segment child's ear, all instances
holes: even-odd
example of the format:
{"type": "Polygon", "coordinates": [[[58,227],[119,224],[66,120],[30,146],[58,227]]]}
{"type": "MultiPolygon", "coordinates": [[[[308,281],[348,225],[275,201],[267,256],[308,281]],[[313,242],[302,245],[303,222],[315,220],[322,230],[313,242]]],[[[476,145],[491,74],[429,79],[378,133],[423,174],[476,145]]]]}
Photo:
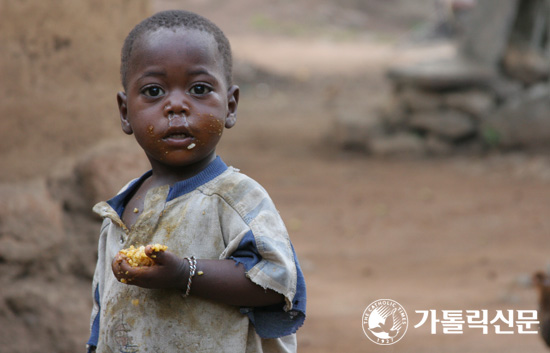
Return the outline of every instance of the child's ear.
{"type": "Polygon", "coordinates": [[[130,135],[134,132],[133,131],[129,122],[127,118],[128,113],[127,106],[127,98],[125,93],[123,92],[118,92],[117,95],[117,100],[119,111],[122,129],[126,134],[130,135]]]}
{"type": "Polygon", "coordinates": [[[239,99],[239,95],[240,91],[238,86],[234,85],[228,89],[228,112],[225,123],[225,128],[230,128],[234,126],[236,122],[237,117],[236,112],[237,114],[237,108],[239,99]]]}

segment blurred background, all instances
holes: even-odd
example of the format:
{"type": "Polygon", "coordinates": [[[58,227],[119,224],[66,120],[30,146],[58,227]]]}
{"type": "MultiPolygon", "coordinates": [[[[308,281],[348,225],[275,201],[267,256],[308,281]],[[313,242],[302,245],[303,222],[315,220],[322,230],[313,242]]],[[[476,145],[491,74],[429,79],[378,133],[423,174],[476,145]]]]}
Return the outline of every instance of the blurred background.
{"type": "Polygon", "coordinates": [[[231,40],[235,61],[235,82],[242,88],[236,127],[226,131],[218,151],[224,160],[260,182],[270,193],[287,224],[308,284],[308,316],[298,335],[300,352],[471,352],[543,352],[547,349],[538,334],[496,335],[491,325],[487,335],[466,326],[462,335],[431,334],[429,324],[414,329],[423,317],[415,310],[488,310],[491,320],[498,310],[535,310],[540,302],[531,278],[535,271],[545,271],[550,261],[550,222],[549,95],[549,14],[545,1],[325,0],[222,1],[218,0],[78,0],[0,0],[0,221],[0,352],[82,352],[88,337],[92,295],[91,288],[100,223],[90,210],[95,203],[110,198],[127,182],[150,168],[134,139],[121,133],[115,97],[121,87],[118,74],[121,43],[134,25],[156,11],[173,8],[192,10],[216,22],[231,40]],[[409,327],[406,336],[394,346],[381,347],[370,342],[362,331],[362,314],[369,303],[384,297],[398,301],[409,312],[409,327]]]}

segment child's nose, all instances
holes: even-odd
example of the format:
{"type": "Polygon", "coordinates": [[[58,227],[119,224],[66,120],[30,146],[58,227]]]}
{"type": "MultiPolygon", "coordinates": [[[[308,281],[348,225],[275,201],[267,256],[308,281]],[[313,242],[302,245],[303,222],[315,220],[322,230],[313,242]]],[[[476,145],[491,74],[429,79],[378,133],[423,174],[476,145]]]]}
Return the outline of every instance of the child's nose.
{"type": "Polygon", "coordinates": [[[164,107],[164,116],[169,117],[175,115],[182,115],[187,116],[189,113],[189,106],[186,100],[185,94],[178,94],[180,95],[175,95],[170,98],[166,103],[164,107]]]}

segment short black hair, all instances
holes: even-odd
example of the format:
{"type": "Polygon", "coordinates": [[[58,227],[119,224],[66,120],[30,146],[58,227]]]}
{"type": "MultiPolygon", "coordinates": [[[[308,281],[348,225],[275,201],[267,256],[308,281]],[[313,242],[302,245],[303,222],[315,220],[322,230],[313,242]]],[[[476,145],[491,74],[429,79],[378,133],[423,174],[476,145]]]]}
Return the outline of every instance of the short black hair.
{"type": "Polygon", "coordinates": [[[135,42],[145,33],[153,32],[160,28],[173,29],[178,28],[193,29],[206,32],[211,34],[217,43],[219,53],[222,55],[225,79],[228,85],[232,85],[232,56],[230,44],[227,38],[221,29],[212,22],[204,17],[192,12],[181,10],[169,10],[157,13],[147,18],[135,26],[126,38],[122,47],[120,72],[122,84],[125,90],[127,87],[127,75],[129,67],[129,63],[135,42]]]}

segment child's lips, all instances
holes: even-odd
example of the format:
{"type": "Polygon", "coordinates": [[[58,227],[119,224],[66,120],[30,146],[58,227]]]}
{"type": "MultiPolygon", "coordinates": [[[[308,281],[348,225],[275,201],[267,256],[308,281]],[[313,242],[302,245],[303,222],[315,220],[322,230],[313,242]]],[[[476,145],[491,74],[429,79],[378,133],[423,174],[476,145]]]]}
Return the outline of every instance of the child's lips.
{"type": "Polygon", "coordinates": [[[170,140],[172,139],[177,140],[181,140],[187,138],[191,137],[190,136],[186,134],[182,133],[178,134],[171,134],[165,137],[164,136],[164,140],[170,140]]]}
{"type": "Polygon", "coordinates": [[[168,144],[173,145],[177,147],[186,147],[192,143],[193,143],[194,138],[190,135],[186,133],[178,132],[176,133],[171,133],[166,135],[163,139],[163,141],[167,142],[168,144]]]}

